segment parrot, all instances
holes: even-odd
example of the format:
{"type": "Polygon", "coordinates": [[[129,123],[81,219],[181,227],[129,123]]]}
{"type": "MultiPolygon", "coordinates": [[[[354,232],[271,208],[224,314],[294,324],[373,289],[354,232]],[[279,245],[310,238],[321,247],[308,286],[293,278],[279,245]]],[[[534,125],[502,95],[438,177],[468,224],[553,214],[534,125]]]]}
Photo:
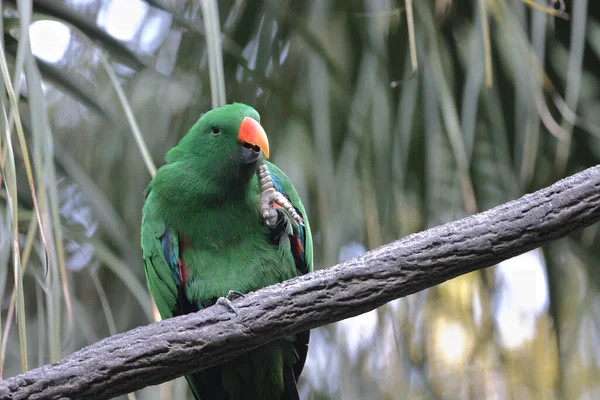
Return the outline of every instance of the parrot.
{"type": "MultiPolygon", "coordinates": [[[[141,228],[141,248],[147,284],[162,319],[195,312],[214,305],[226,306],[222,312],[237,312],[232,300],[251,292],[311,272],[313,268],[313,243],[307,214],[295,188],[285,173],[269,160],[269,142],[257,111],[246,104],[234,102],[205,112],[165,157],[165,164],[158,169],[144,193],[141,228]]],[[[292,400],[299,399],[297,382],[306,362],[310,330],[276,340],[227,362],[186,376],[194,398],[204,400],[239,399],[292,400]]]]}

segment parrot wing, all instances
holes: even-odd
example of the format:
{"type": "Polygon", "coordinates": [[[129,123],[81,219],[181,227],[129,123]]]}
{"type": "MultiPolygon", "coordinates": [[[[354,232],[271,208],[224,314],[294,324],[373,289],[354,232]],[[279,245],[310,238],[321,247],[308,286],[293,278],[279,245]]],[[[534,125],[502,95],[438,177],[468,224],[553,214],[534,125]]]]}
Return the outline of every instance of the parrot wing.
{"type": "MultiPolygon", "coordinates": [[[[313,271],[313,250],[312,237],[308,219],[305,209],[295,188],[285,173],[272,163],[265,161],[273,183],[276,190],[284,195],[292,205],[302,220],[301,223],[297,223],[290,214],[281,209],[279,213],[277,222],[272,231],[271,239],[274,243],[278,243],[281,239],[282,235],[287,235],[289,239],[292,253],[296,263],[296,267],[300,274],[305,274],[313,271]]],[[[295,383],[302,372],[306,359],[310,335],[310,331],[305,331],[297,334],[294,344],[298,355],[298,361],[292,366],[291,371],[284,371],[284,376],[286,392],[292,390],[291,384],[294,383],[293,390],[296,391],[295,383]]],[[[289,393],[288,398],[292,398],[292,393],[289,393]]]]}
{"type": "Polygon", "coordinates": [[[163,221],[154,214],[152,201],[147,201],[150,195],[150,186],[146,191],[147,200],[142,211],[141,243],[146,276],[149,287],[162,318],[163,319],[198,311],[198,306],[189,302],[184,289],[184,284],[187,278],[187,269],[182,258],[183,253],[188,244],[185,238],[169,228],[163,221]]]}

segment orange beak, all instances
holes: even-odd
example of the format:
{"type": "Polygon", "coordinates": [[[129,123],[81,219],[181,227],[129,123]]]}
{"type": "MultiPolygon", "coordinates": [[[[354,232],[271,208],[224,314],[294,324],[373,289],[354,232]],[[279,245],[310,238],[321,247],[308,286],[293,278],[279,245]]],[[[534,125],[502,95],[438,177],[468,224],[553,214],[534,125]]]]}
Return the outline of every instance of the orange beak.
{"type": "Polygon", "coordinates": [[[256,146],[262,150],[267,158],[269,157],[269,145],[267,136],[262,126],[255,119],[248,117],[244,117],[241,123],[238,134],[238,140],[243,144],[249,144],[253,146],[256,146]]]}

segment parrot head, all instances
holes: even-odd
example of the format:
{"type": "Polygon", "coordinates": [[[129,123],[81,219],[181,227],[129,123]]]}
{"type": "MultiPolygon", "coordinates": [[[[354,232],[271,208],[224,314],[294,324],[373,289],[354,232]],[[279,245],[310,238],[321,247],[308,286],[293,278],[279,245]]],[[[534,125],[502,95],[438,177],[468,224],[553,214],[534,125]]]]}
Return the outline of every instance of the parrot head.
{"type": "Polygon", "coordinates": [[[267,136],[263,128],[260,124],[260,116],[254,108],[241,103],[233,103],[205,112],[178,144],[168,152],[166,159],[168,163],[180,161],[184,161],[186,165],[198,167],[203,172],[202,176],[215,177],[224,184],[243,183],[256,171],[258,160],[263,156],[269,158],[269,145],[267,136]]]}

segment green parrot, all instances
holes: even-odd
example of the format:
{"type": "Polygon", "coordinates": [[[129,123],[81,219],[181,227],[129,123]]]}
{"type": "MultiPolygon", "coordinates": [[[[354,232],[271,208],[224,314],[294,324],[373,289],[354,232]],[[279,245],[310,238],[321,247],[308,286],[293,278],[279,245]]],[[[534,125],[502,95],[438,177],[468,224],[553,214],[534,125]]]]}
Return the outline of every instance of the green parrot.
{"type": "MultiPolygon", "coordinates": [[[[312,237],[305,209],[290,179],[277,167],[265,159],[269,156],[268,138],[260,123],[260,116],[252,107],[239,103],[232,103],[203,114],[176,146],[166,154],[166,163],[157,172],[145,192],[145,202],[142,209],[141,244],[147,282],[162,319],[197,311],[218,303],[236,311],[230,300],[234,297],[313,271],[312,237]]],[[[306,360],[309,338],[309,330],[268,344],[223,364],[186,376],[195,398],[204,400],[221,399],[299,399],[296,383],[306,360]]]]}

